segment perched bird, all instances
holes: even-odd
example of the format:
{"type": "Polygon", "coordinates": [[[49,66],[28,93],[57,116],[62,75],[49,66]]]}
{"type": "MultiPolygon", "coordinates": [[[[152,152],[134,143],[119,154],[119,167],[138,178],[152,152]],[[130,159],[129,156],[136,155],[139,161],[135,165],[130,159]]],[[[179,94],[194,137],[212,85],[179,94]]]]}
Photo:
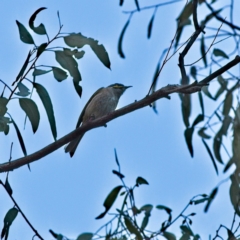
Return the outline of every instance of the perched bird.
{"type": "MultiPolygon", "coordinates": [[[[123,84],[115,83],[105,88],[103,87],[99,89],[94,93],[85,106],[82,111],[77,123],[76,128],[77,128],[87,123],[96,119],[104,116],[112,112],[116,109],[118,102],[121,96],[125,91],[128,88],[133,86],[124,86],[123,84]]],[[[75,139],[68,143],[68,144],[65,148],[65,152],[69,152],[71,158],[74,154],[78,145],[84,134],[82,134],[75,139]]]]}

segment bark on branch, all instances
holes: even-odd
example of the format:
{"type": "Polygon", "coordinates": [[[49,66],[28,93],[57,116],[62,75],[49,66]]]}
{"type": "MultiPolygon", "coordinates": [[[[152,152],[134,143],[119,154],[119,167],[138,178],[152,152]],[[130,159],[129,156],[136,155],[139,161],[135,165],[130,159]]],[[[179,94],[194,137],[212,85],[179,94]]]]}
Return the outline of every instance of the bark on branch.
{"type": "Polygon", "coordinates": [[[79,135],[88,131],[94,128],[103,126],[114,119],[134,111],[147,106],[151,106],[151,102],[152,103],[159,99],[167,97],[169,98],[169,95],[173,93],[184,93],[191,94],[201,90],[202,86],[208,85],[208,83],[219,75],[225,72],[240,62],[240,57],[236,56],[234,60],[231,61],[227,64],[199,82],[195,82],[191,84],[187,85],[168,85],[145,97],[139,101],[135,101],[135,102],[115,111],[112,113],[87,124],[73,131],[38,151],[27,156],[6,163],[0,164],[0,173],[3,172],[11,171],[20,167],[38,160],[53,152],[66,144],[75,138],[79,135]]]}

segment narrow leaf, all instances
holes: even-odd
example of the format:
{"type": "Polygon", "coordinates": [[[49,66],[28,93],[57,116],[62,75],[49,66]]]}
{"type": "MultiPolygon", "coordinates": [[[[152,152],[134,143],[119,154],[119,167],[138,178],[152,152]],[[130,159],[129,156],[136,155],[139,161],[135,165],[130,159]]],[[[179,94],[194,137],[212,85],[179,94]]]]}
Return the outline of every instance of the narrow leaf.
{"type": "Polygon", "coordinates": [[[204,116],[204,106],[203,99],[201,91],[199,91],[198,94],[200,106],[202,111],[202,115],[204,116]]]}
{"type": "Polygon", "coordinates": [[[208,64],[207,65],[207,60],[206,56],[205,52],[206,53],[204,40],[204,36],[203,34],[200,42],[200,50],[202,57],[203,62],[205,67],[206,68],[208,64]]]}
{"type": "Polygon", "coordinates": [[[111,171],[114,172],[112,173],[116,175],[121,179],[123,179],[125,176],[121,173],[115,170],[111,171]]]}
{"type": "Polygon", "coordinates": [[[5,183],[5,187],[9,195],[12,195],[13,191],[8,180],[8,175],[7,175],[5,183]]]}
{"type": "Polygon", "coordinates": [[[38,47],[36,56],[39,57],[45,50],[48,45],[48,43],[44,43],[42,44],[38,47]]]}
{"type": "Polygon", "coordinates": [[[116,199],[119,193],[123,186],[118,186],[114,188],[108,195],[104,202],[103,206],[105,207],[105,211],[97,217],[95,218],[98,219],[103,218],[108,211],[109,211],[116,199]]]}
{"type": "Polygon", "coordinates": [[[213,51],[213,53],[216,57],[221,56],[221,57],[229,59],[228,55],[223,51],[220,49],[215,48],[213,51]]]}
{"type": "Polygon", "coordinates": [[[57,132],[55,118],[52,103],[49,95],[46,89],[41,85],[37,83],[33,83],[34,88],[36,88],[36,90],[41,100],[46,111],[49,122],[54,140],[56,140],[57,136],[57,132]]]}
{"type": "Polygon", "coordinates": [[[221,157],[220,150],[222,142],[222,136],[220,132],[219,132],[215,135],[213,143],[214,154],[217,160],[222,164],[223,164],[222,158],[221,157]]]}
{"type": "Polygon", "coordinates": [[[151,36],[152,28],[155,15],[155,11],[151,18],[149,23],[148,28],[147,34],[148,40],[151,36]]]}
{"type": "Polygon", "coordinates": [[[24,111],[29,119],[31,123],[33,132],[35,133],[37,130],[39,125],[40,117],[40,116],[37,105],[36,104],[32,99],[24,98],[20,98],[19,101],[19,103],[21,107],[24,111]]]}
{"type": "Polygon", "coordinates": [[[43,10],[48,9],[44,7],[42,7],[40,8],[34,12],[32,16],[30,17],[29,21],[29,25],[32,30],[36,33],[40,35],[42,35],[46,34],[46,30],[44,25],[41,23],[38,27],[34,27],[34,22],[37,15],[37,14],[43,10]]]}
{"type": "Polygon", "coordinates": [[[204,212],[207,212],[214,198],[215,198],[218,191],[218,188],[214,188],[209,197],[209,199],[204,209],[204,212]]]}
{"type": "Polygon", "coordinates": [[[52,67],[53,73],[55,79],[60,82],[64,80],[68,77],[67,73],[63,70],[59,68],[55,67],[52,67]]]}
{"type": "Polygon", "coordinates": [[[16,20],[17,25],[19,30],[19,33],[21,41],[27,44],[34,44],[34,41],[32,37],[28,31],[24,26],[24,25],[20,23],[20,22],[16,20]]]}
{"type": "Polygon", "coordinates": [[[192,125],[192,128],[198,124],[199,123],[203,121],[204,119],[204,115],[203,114],[199,114],[194,121],[192,125]]]}
{"type": "Polygon", "coordinates": [[[233,100],[233,96],[232,92],[228,93],[227,93],[224,101],[223,110],[223,115],[225,116],[229,115],[230,110],[232,106],[233,100]]]}
{"type": "Polygon", "coordinates": [[[120,168],[120,164],[119,163],[116,149],[114,149],[115,159],[116,162],[119,168],[120,168]]]}
{"type": "Polygon", "coordinates": [[[16,131],[19,142],[24,155],[27,156],[27,153],[23,139],[19,129],[17,125],[13,119],[10,114],[9,114],[11,118],[11,120],[16,131]]]}
{"type": "Polygon", "coordinates": [[[210,157],[213,164],[215,170],[218,176],[218,170],[217,165],[214,158],[212,153],[209,147],[204,139],[202,137],[202,141],[210,157]]]}
{"type": "Polygon", "coordinates": [[[124,222],[126,226],[126,227],[130,233],[135,234],[137,239],[140,240],[142,240],[143,239],[140,233],[137,228],[136,228],[128,217],[124,217],[124,222]]]}
{"type": "Polygon", "coordinates": [[[136,186],[138,186],[144,184],[149,185],[149,184],[145,179],[141,177],[137,177],[136,182],[136,186]]]}
{"type": "Polygon", "coordinates": [[[209,139],[212,137],[210,136],[209,135],[205,133],[205,130],[208,128],[201,128],[198,132],[199,136],[203,137],[202,138],[209,139]]]}
{"type": "Polygon", "coordinates": [[[190,127],[192,128],[187,128],[184,133],[186,144],[187,142],[187,146],[191,156],[192,158],[194,154],[193,149],[192,142],[192,138],[194,130],[194,128],[190,127]]]}
{"type": "Polygon", "coordinates": [[[181,96],[181,107],[183,120],[186,127],[189,127],[190,123],[189,125],[189,119],[191,112],[191,98],[190,94],[183,94],[179,95],[181,96]]]}
{"type": "Polygon", "coordinates": [[[128,19],[128,20],[124,26],[120,35],[118,43],[118,52],[121,58],[125,58],[125,56],[122,49],[122,44],[124,35],[128,26],[130,22],[130,19],[128,19]]]}
{"type": "Polygon", "coordinates": [[[35,68],[32,74],[34,76],[42,75],[48,73],[52,71],[53,70],[44,70],[35,68]]]}
{"type": "Polygon", "coordinates": [[[91,240],[93,238],[94,234],[92,233],[83,233],[79,235],[76,240],[91,240]]]}
{"type": "Polygon", "coordinates": [[[76,91],[80,98],[81,98],[82,94],[82,87],[77,83],[79,82],[75,82],[73,79],[73,84],[76,91]]]}
{"type": "Polygon", "coordinates": [[[163,205],[157,205],[156,208],[160,210],[164,210],[169,214],[171,214],[172,210],[170,208],[163,205]]]}

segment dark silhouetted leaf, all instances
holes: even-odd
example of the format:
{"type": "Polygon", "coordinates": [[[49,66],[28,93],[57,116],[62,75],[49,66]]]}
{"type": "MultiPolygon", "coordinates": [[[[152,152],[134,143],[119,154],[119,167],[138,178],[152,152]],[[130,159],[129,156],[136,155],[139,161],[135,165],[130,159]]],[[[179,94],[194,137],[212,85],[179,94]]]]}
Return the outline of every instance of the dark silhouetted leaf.
{"type": "Polygon", "coordinates": [[[191,112],[191,98],[190,94],[180,94],[181,102],[181,107],[183,120],[186,127],[189,127],[190,123],[189,125],[189,119],[191,112]]]}
{"type": "Polygon", "coordinates": [[[197,74],[197,70],[195,66],[192,66],[190,69],[190,73],[193,78],[197,81],[197,77],[196,76],[197,74]]]}
{"type": "Polygon", "coordinates": [[[125,56],[122,49],[122,44],[124,35],[128,26],[130,22],[130,17],[124,26],[120,35],[118,43],[118,52],[121,58],[125,58],[125,56]]]}
{"type": "Polygon", "coordinates": [[[227,136],[227,132],[231,123],[232,123],[232,118],[229,116],[225,116],[225,117],[222,124],[221,130],[220,130],[223,135],[227,136]]]}
{"type": "Polygon", "coordinates": [[[116,162],[119,168],[120,168],[120,164],[119,163],[116,149],[114,149],[115,159],[116,162]]]}
{"type": "Polygon", "coordinates": [[[120,0],[120,1],[119,5],[122,6],[124,2],[124,0],[120,0]]]}
{"type": "Polygon", "coordinates": [[[16,131],[19,142],[24,155],[27,156],[27,153],[23,139],[19,129],[17,125],[13,119],[10,114],[9,114],[11,118],[11,120],[16,131]]]}
{"type": "Polygon", "coordinates": [[[203,86],[202,88],[202,92],[211,99],[214,100],[216,99],[211,95],[211,94],[208,89],[209,86],[203,86]]]}
{"type": "Polygon", "coordinates": [[[204,106],[202,94],[199,90],[198,94],[200,106],[202,111],[202,115],[204,116],[204,106]]]}
{"type": "Polygon", "coordinates": [[[75,89],[81,99],[82,93],[82,88],[78,83],[73,80],[73,84],[75,89]]]}
{"type": "Polygon", "coordinates": [[[214,16],[222,11],[222,9],[218,9],[220,10],[217,10],[213,12],[206,16],[204,22],[206,26],[207,22],[209,22],[213,17],[214,19],[214,16]]]}
{"type": "Polygon", "coordinates": [[[125,176],[119,172],[115,170],[111,171],[114,172],[112,173],[116,175],[121,179],[123,179],[125,176]]]}
{"type": "Polygon", "coordinates": [[[34,22],[37,15],[37,14],[43,10],[48,9],[44,7],[42,7],[40,8],[34,12],[32,16],[30,17],[29,21],[29,25],[32,30],[36,33],[40,35],[42,35],[46,34],[46,30],[44,25],[41,23],[38,27],[34,27],[34,22]]]}
{"type": "Polygon", "coordinates": [[[34,41],[32,37],[28,31],[24,26],[24,25],[20,23],[20,22],[16,20],[16,21],[19,31],[20,38],[22,42],[29,44],[34,44],[34,41]]]}
{"type": "Polygon", "coordinates": [[[145,179],[141,177],[137,177],[136,182],[136,186],[138,186],[144,184],[149,185],[149,184],[145,179]]]}
{"type": "Polygon", "coordinates": [[[37,83],[33,83],[34,88],[36,88],[36,90],[41,100],[46,111],[49,122],[54,140],[56,140],[57,136],[56,124],[55,119],[52,103],[49,95],[46,89],[41,85],[37,83]]]}
{"type": "MultiPolygon", "coordinates": [[[[230,192],[230,197],[232,205],[238,216],[240,216],[239,203],[240,198],[239,197],[239,189],[240,191],[239,184],[239,169],[237,169],[236,172],[233,173],[230,177],[231,181],[230,192]]],[[[238,160],[239,162],[239,159],[238,160]]]]}
{"type": "Polygon", "coordinates": [[[211,151],[205,140],[202,138],[202,141],[211,159],[215,170],[218,175],[218,170],[217,165],[211,151]]]}
{"type": "Polygon", "coordinates": [[[13,222],[15,219],[18,213],[18,210],[15,208],[11,208],[6,214],[4,218],[4,224],[1,235],[1,240],[4,236],[5,238],[5,240],[7,240],[9,232],[10,227],[13,222]]]}
{"type": "Polygon", "coordinates": [[[33,132],[35,133],[37,130],[39,125],[40,117],[40,116],[37,105],[36,104],[33,100],[26,98],[20,98],[19,101],[19,103],[21,107],[24,111],[29,119],[31,123],[33,132]]]}
{"type": "Polygon", "coordinates": [[[192,158],[194,154],[193,149],[192,142],[192,138],[194,130],[194,128],[190,127],[192,128],[187,128],[184,133],[185,139],[186,142],[191,156],[192,158]]]}
{"type": "Polygon", "coordinates": [[[209,199],[204,209],[204,212],[207,212],[214,198],[215,198],[218,191],[218,188],[216,188],[218,187],[214,188],[209,197],[209,199]]]}
{"type": "Polygon", "coordinates": [[[224,172],[228,172],[227,171],[232,165],[235,161],[235,159],[233,157],[231,158],[230,159],[226,165],[225,164],[224,171],[222,172],[226,173],[224,172]]]}
{"type": "Polygon", "coordinates": [[[28,96],[30,93],[29,89],[23,84],[20,82],[19,81],[18,86],[19,92],[15,93],[16,95],[24,97],[28,96]]]}
{"type": "MultiPolygon", "coordinates": [[[[84,36],[80,33],[72,33],[65,37],[64,36],[64,40],[67,45],[71,47],[76,47],[81,48],[85,45],[89,45],[94,52],[98,58],[104,65],[105,66],[110,69],[110,65],[111,65],[109,57],[107,52],[105,48],[102,44],[100,46],[98,42],[98,41],[92,38],[88,38],[84,36]]],[[[76,57],[78,58],[77,55],[76,57]]]]}
{"type": "Polygon", "coordinates": [[[222,158],[221,157],[220,150],[222,142],[222,136],[220,132],[220,131],[215,135],[213,143],[214,154],[217,160],[222,164],[223,164],[222,158]]]}
{"type": "Polygon", "coordinates": [[[164,210],[169,214],[171,214],[172,210],[170,208],[163,205],[157,205],[156,208],[160,210],[164,210]]]}
{"type": "Polygon", "coordinates": [[[0,116],[4,116],[7,111],[7,107],[6,106],[8,102],[7,98],[3,97],[0,97],[0,116]]]}
{"type": "Polygon", "coordinates": [[[198,132],[199,136],[203,137],[201,138],[209,139],[212,137],[210,136],[204,132],[207,128],[201,128],[198,132]]]}
{"type": "Polygon", "coordinates": [[[137,228],[136,228],[128,217],[124,217],[124,220],[126,227],[131,234],[135,234],[137,239],[139,240],[143,240],[143,239],[140,233],[137,228]]]}
{"type": "Polygon", "coordinates": [[[200,204],[204,202],[209,200],[209,197],[204,197],[204,198],[197,200],[193,200],[193,202],[195,205],[200,204]]]}
{"type": "Polygon", "coordinates": [[[206,56],[205,52],[206,53],[204,40],[204,36],[203,34],[201,39],[200,46],[200,50],[202,58],[205,68],[206,68],[208,64],[207,65],[207,60],[206,56]]]}
{"type": "Polygon", "coordinates": [[[166,232],[163,232],[163,236],[168,240],[176,240],[176,236],[172,233],[168,232],[164,231],[166,232]]]}
{"type": "Polygon", "coordinates": [[[74,58],[70,55],[69,55],[67,51],[55,51],[55,54],[56,60],[63,68],[68,70],[70,74],[73,78],[74,82],[79,83],[80,80],[81,82],[81,77],[80,73],[78,69],[78,64],[74,58]]]}
{"type": "Polygon", "coordinates": [[[153,208],[154,207],[150,204],[149,204],[142,206],[140,209],[140,211],[144,211],[145,213],[145,215],[142,221],[141,226],[141,230],[144,230],[146,227],[149,221],[150,215],[151,217],[151,212],[153,208]]]}
{"type": "Polygon", "coordinates": [[[60,82],[64,80],[68,77],[67,73],[63,70],[61,69],[56,67],[52,67],[53,73],[54,76],[56,80],[60,82]]]}
{"type": "Polygon", "coordinates": [[[77,240],[91,240],[92,239],[94,234],[92,233],[84,233],[80,234],[77,238],[77,240]]]}
{"type": "Polygon", "coordinates": [[[220,49],[215,48],[213,51],[213,53],[216,57],[221,56],[221,57],[229,59],[228,55],[223,51],[220,49]]]}
{"type": "Polygon", "coordinates": [[[36,56],[39,57],[45,50],[48,45],[48,43],[44,43],[42,44],[38,47],[36,56]]]}
{"type": "Polygon", "coordinates": [[[194,121],[192,125],[192,127],[196,126],[196,125],[204,120],[204,115],[203,114],[199,114],[194,121]]]}
{"type": "Polygon", "coordinates": [[[58,234],[54,232],[50,229],[49,231],[55,239],[60,240],[70,240],[61,234],[58,234]]]}
{"type": "Polygon", "coordinates": [[[29,62],[31,56],[31,52],[29,51],[28,55],[19,73],[16,78],[16,79],[12,85],[13,85],[17,82],[20,77],[22,77],[26,69],[29,62]]]}
{"type": "Polygon", "coordinates": [[[8,175],[7,175],[5,183],[5,187],[9,195],[12,195],[13,192],[9,182],[8,179],[8,175]]]}
{"type": "Polygon", "coordinates": [[[190,236],[194,236],[194,235],[190,227],[186,225],[181,225],[180,227],[183,232],[189,234],[190,236]]]}
{"type": "Polygon", "coordinates": [[[223,112],[222,112],[224,116],[230,115],[229,114],[230,110],[232,106],[233,100],[233,95],[231,91],[228,95],[228,92],[226,95],[226,99],[225,97],[223,108],[223,112]]]}
{"type": "Polygon", "coordinates": [[[148,26],[147,37],[150,38],[151,36],[152,29],[153,23],[155,16],[155,11],[151,18],[148,26]]]}
{"type": "Polygon", "coordinates": [[[35,68],[32,75],[35,76],[42,75],[50,72],[53,70],[44,70],[35,68]]]}
{"type": "Polygon", "coordinates": [[[180,23],[187,21],[192,14],[193,10],[193,6],[192,2],[188,2],[190,3],[186,4],[184,8],[177,19],[180,23]]]}
{"type": "Polygon", "coordinates": [[[104,202],[103,206],[105,207],[105,211],[97,217],[95,218],[98,219],[103,218],[105,215],[109,210],[112,206],[116,199],[119,193],[122,188],[122,186],[118,186],[114,188],[108,195],[104,202]]]}

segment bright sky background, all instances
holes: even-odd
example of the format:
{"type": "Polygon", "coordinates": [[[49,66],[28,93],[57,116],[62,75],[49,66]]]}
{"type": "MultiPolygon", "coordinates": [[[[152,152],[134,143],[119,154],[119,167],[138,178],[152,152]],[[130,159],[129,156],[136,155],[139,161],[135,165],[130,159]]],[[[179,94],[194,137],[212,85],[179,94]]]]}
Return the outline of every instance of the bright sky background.
{"type": "MultiPolygon", "coordinates": [[[[158,115],[149,107],[139,110],[108,123],[108,127],[95,129],[86,134],[72,159],[66,154],[62,148],[31,165],[31,172],[25,166],[10,173],[9,180],[12,187],[14,197],[32,224],[45,239],[54,239],[48,231],[49,229],[73,239],[83,232],[94,232],[109,220],[108,216],[100,220],[94,220],[104,209],[102,205],[108,193],[116,186],[121,184],[118,178],[111,171],[117,168],[114,157],[114,148],[116,148],[126,183],[133,186],[137,177],[142,176],[149,182],[149,186],[142,186],[135,191],[137,208],[145,204],[164,205],[173,209],[173,216],[177,216],[193,196],[204,193],[209,194],[218,183],[228,175],[223,175],[220,166],[220,177],[216,175],[210,159],[199,138],[195,135],[193,140],[195,158],[191,158],[185,143],[183,132],[185,128],[182,120],[179,96],[173,93],[171,100],[163,99],[157,102],[158,115]]],[[[65,33],[80,32],[85,36],[94,38],[104,45],[108,52],[111,62],[111,71],[105,68],[90,49],[85,47],[86,55],[78,62],[82,77],[83,95],[81,100],[76,94],[70,77],[60,84],[56,81],[51,73],[40,77],[36,80],[47,88],[53,102],[59,139],[74,129],[81,110],[93,92],[100,87],[107,86],[116,82],[134,86],[124,93],[119,103],[119,108],[145,97],[149,89],[156,66],[162,51],[168,47],[175,33],[176,19],[184,5],[185,1],[159,8],[153,26],[152,38],[147,40],[147,27],[154,9],[134,15],[124,38],[123,49],[126,59],[121,59],[117,52],[117,44],[120,33],[128,17],[121,11],[135,9],[134,1],[125,1],[123,8],[119,8],[119,1],[60,1],[56,2],[43,0],[27,1],[1,1],[0,6],[1,51],[0,63],[1,69],[0,78],[11,86],[32,46],[20,42],[16,20],[27,26],[29,18],[34,11],[41,7],[48,7],[37,16],[36,24],[43,22],[51,38],[58,32],[57,12],[59,10],[65,33]]],[[[210,208],[208,214],[203,213],[204,205],[193,206],[186,213],[197,212],[193,220],[192,231],[199,234],[203,239],[207,239],[209,234],[213,236],[221,223],[230,227],[233,215],[228,192],[230,180],[222,185],[217,197],[210,208]]],[[[28,153],[32,153],[49,144],[53,141],[46,115],[36,93],[32,97],[38,103],[41,116],[40,126],[36,134],[33,135],[29,121],[24,131],[23,126],[25,115],[18,105],[18,100],[12,100],[9,110],[19,127],[24,138],[28,153]]],[[[7,137],[1,134],[1,163],[9,160],[10,144],[14,141],[12,159],[20,158],[22,154],[13,126],[7,137]]],[[[163,70],[157,87],[162,87],[168,84],[179,84],[180,72],[177,66],[177,54],[163,70]]],[[[9,239],[31,239],[34,233],[19,214],[11,227],[9,239]]],[[[0,210],[0,227],[2,230],[4,216],[13,204],[4,190],[0,188],[1,201],[0,210]]],[[[164,218],[164,213],[154,208],[150,222],[149,229],[159,229],[164,218]]],[[[54,52],[41,57],[39,64],[59,66],[54,59],[54,52]]],[[[192,96],[193,102],[192,121],[200,111],[197,95],[192,96]]],[[[199,44],[188,57],[187,63],[200,57],[199,44]]],[[[177,222],[169,231],[180,235],[179,226],[181,222],[177,222]]],[[[144,6],[165,1],[140,1],[140,6],[144,6]]],[[[44,36],[33,35],[39,44],[46,40],[44,36]]],[[[62,39],[51,46],[66,46],[62,39]]],[[[119,206],[118,201],[113,207],[111,213],[119,206]]],[[[0,179],[5,181],[5,174],[1,174],[0,179]]],[[[212,108],[207,110],[207,114],[211,114],[212,108]]],[[[185,35],[183,39],[187,39],[190,35],[185,35]]],[[[205,104],[211,103],[207,100],[205,104]]]]}

